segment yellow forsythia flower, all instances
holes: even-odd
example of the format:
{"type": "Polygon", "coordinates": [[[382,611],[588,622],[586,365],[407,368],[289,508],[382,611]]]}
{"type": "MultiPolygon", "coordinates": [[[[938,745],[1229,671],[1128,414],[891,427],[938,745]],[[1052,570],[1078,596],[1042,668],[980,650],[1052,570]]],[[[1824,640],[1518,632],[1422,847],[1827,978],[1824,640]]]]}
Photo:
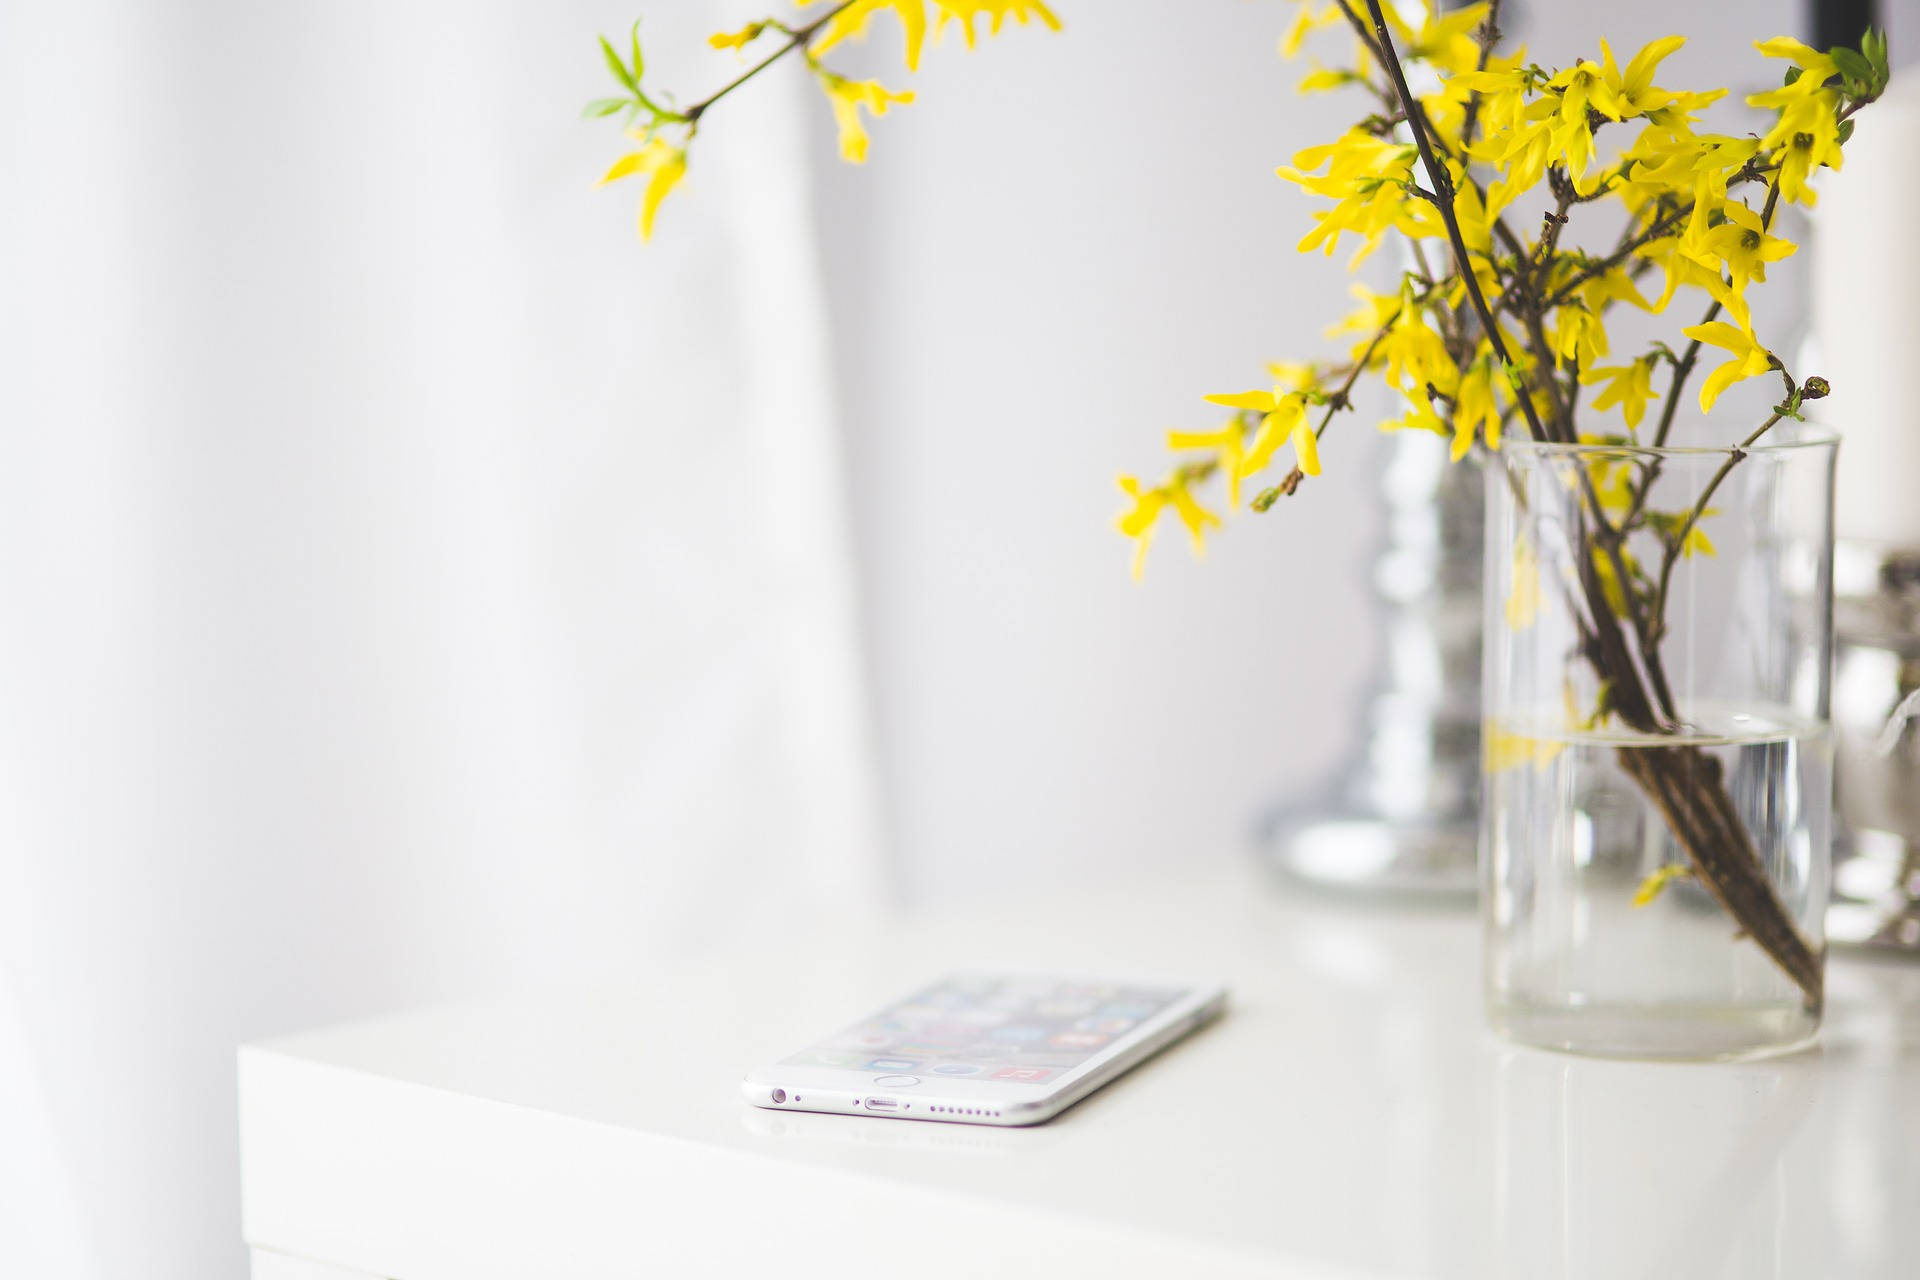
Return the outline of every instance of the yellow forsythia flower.
{"type": "Polygon", "coordinates": [[[709,37],[709,45],[716,49],[733,49],[737,51],[744,50],[745,46],[759,37],[767,27],[766,21],[757,21],[749,24],[734,33],[717,33],[709,37]]]}
{"type": "MultiPolygon", "coordinates": [[[[874,15],[891,11],[901,23],[905,42],[905,61],[909,71],[917,71],[928,27],[928,0],[854,0],[830,19],[811,49],[816,55],[825,53],[846,40],[864,37],[874,15]]],[[[1058,18],[1040,0],[930,0],[938,17],[937,32],[951,22],[962,26],[969,48],[975,44],[974,20],[984,15],[988,21],[990,35],[998,33],[1008,18],[1022,25],[1034,20],[1057,32],[1061,26],[1058,18]]],[[[806,7],[817,0],[798,0],[797,7],[806,7]]]]}
{"type": "Polygon", "coordinates": [[[1767,373],[1772,367],[1772,354],[1757,342],[1749,326],[1737,327],[1722,320],[1688,327],[1682,330],[1685,336],[1725,350],[1733,357],[1713,370],[1702,387],[1700,394],[1700,407],[1703,412],[1709,411],[1719,395],[1736,382],[1767,373]]]}
{"type": "Polygon", "coordinates": [[[1302,3],[1294,20],[1283,37],[1280,46],[1281,57],[1289,59],[1297,55],[1306,36],[1314,30],[1343,21],[1344,16],[1336,2],[1317,6],[1311,3],[1302,3]]]}
{"type": "Polygon", "coordinates": [[[686,150],[637,129],[629,135],[644,143],[639,150],[620,157],[600,180],[601,185],[637,174],[647,175],[648,181],[643,195],[639,219],[640,235],[649,240],[659,205],[684,177],[686,166],[686,150]]]}
{"type": "Polygon", "coordinates": [[[1716,274],[1724,264],[1732,293],[1743,298],[1748,281],[1765,281],[1765,265],[1792,256],[1796,247],[1792,242],[1768,235],[1760,215],[1738,202],[1728,201],[1720,204],[1727,221],[1696,231],[1690,226],[1678,249],[1716,274]]]}
{"type": "MultiPolygon", "coordinates": [[[[1615,570],[1612,557],[1600,547],[1592,547],[1590,554],[1590,562],[1608,606],[1616,616],[1625,617],[1629,611],[1629,603],[1619,575],[1615,570]]],[[[1631,553],[1622,548],[1619,553],[1630,578],[1638,573],[1637,563],[1631,553]]],[[[1630,501],[1630,495],[1623,490],[1614,501],[1603,500],[1603,505],[1615,511],[1630,501]]]]}
{"type": "Polygon", "coordinates": [[[1133,508],[1118,521],[1119,530],[1134,541],[1135,549],[1132,564],[1132,574],[1137,581],[1143,574],[1145,557],[1154,529],[1163,510],[1171,506],[1191,535],[1196,553],[1204,551],[1204,530],[1208,527],[1219,527],[1221,523],[1217,516],[1201,507],[1193,497],[1184,478],[1177,476],[1161,487],[1144,488],[1136,477],[1124,474],[1118,478],[1119,487],[1133,502],[1133,508]]]}
{"type": "Polygon", "coordinates": [[[1676,100],[1677,95],[1650,83],[1659,63],[1686,43],[1685,36],[1675,35],[1656,40],[1643,47],[1629,63],[1624,73],[1617,68],[1612,50],[1605,39],[1599,41],[1603,55],[1601,77],[1610,99],[1620,112],[1619,118],[1630,118],[1660,110],[1676,100]]]}
{"type": "Polygon", "coordinates": [[[1306,393],[1298,391],[1287,392],[1276,386],[1273,390],[1209,395],[1204,398],[1210,403],[1264,414],[1253,444],[1241,461],[1238,473],[1243,476],[1262,470],[1282,444],[1290,441],[1294,447],[1300,470],[1311,477],[1321,474],[1316,435],[1306,415],[1306,393]]]}
{"type": "Polygon", "coordinates": [[[926,0],[855,0],[848,7],[835,15],[812,46],[814,54],[824,54],[847,39],[863,37],[873,16],[883,10],[892,10],[901,22],[905,40],[905,62],[909,71],[917,71],[927,29],[926,0]]]}
{"type": "Polygon", "coordinates": [[[1693,874],[1691,868],[1683,864],[1666,864],[1645,878],[1633,896],[1632,903],[1633,908],[1644,908],[1653,902],[1673,881],[1689,877],[1693,874]]]}
{"type": "Polygon", "coordinates": [[[1490,772],[1499,772],[1531,765],[1537,769],[1545,769],[1564,749],[1563,743],[1527,736],[1489,724],[1485,732],[1485,768],[1490,772]]]}
{"type": "Polygon", "coordinates": [[[1450,457],[1457,462],[1467,454],[1476,438],[1483,440],[1488,448],[1498,450],[1501,442],[1501,412],[1495,397],[1491,367],[1491,350],[1476,360],[1461,374],[1454,396],[1453,435],[1450,457]]]}
{"type": "Polygon", "coordinates": [[[1603,411],[1617,404],[1621,406],[1624,418],[1629,429],[1636,427],[1644,417],[1648,401],[1661,395],[1651,386],[1655,360],[1650,357],[1643,357],[1623,366],[1597,366],[1581,369],[1580,382],[1586,385],[1606,384],[1605,388],[1591,403],[1596,411],[1603,411]]]}
{"type": "Polygon", "coordinates": [[[853,81],[828,71],[816,64],[815,70],[828,97],[839,132],[840,151],[843,158],[852,163],[865,163],[869,139],[860,116],[860,110],[863,106],[875,117],[883,116],[892,104],[910,104],[915,98],[911,91],[891,92],[875,81],[853,81]]]}
{"type": "Polygon", "coordinates": [[[1510,629],[1517,632],[1527,630],[1537,620],[1541,597],[1541,578],[1539,566],[1529,539],[1523,535],[1515,540],[1510,573],[1511,583],[1504,607],[1505,621],[1510,629]]]}
{"type": "Polygon", "coordinates": [[[1240,500],[1241,482],[1245,474],[1245,430],[1237,417],[1216,430],[1201,432],[1174,430],[1167,434],[1167,447],[1173,450],[1209,450],[1215,453],[1220,467],[1227,474],[1229,485],[1229,506],[1237,508],[1240,500]]]}
{"type": "Polygon", "coordinates": [[[1410,181],[1417,151],[1412,145],[1374,137],[1363,129],[1353,128],[1334,143],[1305,149],[1293,156],[1293,167],[1281,167],[1276,173],[1310,191],[1337,201],[1333,209],[1314,213],[1316,227],[1297,244],[1300,253],[1322,248],[1330,256],[1336,249],[1341,233],[1354,232],[1367,242],[1355,262],[1370,252],[1387,232],[1398,227],[1407,231],[1418,229],[1407,209],[1409,199],[1402,186],[1410,181]],[[1325,174],[1314,173],[1325,165],[1325,174]]]}
{"type": "Polygon", "coordinates": [[[1812,207],[1817,197],[1806,182],[1812,171],[1823,164],[1839,170],[1842,158],[1836,109],[1841,98],[1837,90],[1825,87],[1827,80],[1838,72],[1833,58],[1791,38],[1780,37],[1754,45],[1764,56],[1791,60],[1803,73],[1791,84],[1746,98],[1749,105],[1778,109],[1781,113],[1773,128],[1759,140],[1762,148],[1784,148],[1778,180],[1782,197],[1812,207]]]}
{"type": "Polygon", "coordinates": [[[969,49],[974,47],[976,36],[974,25],[976,17],[985,16],[988,20],[989,35],[998,34],[1009,17],[1021,26],[1035,20],[1054,31],[1061,30],[1061,22],[1041,0],[932,0],[940,14],[936,32],[951,22],[961,26],[969,49]]]}

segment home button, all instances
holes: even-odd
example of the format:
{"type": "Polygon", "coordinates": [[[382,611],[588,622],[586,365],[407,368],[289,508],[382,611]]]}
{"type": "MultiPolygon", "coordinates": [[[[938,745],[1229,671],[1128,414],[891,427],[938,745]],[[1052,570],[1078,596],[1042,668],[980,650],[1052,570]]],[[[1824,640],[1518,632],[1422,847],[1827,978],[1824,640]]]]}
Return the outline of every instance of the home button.
{"type": "Polygon", "coordinates": [[[906,1075],[885,1075],[874,1078],[873,1085],[889,1088],[906,1088],[917,1086],[921,1081],[918,1077],[906,1075]]]}

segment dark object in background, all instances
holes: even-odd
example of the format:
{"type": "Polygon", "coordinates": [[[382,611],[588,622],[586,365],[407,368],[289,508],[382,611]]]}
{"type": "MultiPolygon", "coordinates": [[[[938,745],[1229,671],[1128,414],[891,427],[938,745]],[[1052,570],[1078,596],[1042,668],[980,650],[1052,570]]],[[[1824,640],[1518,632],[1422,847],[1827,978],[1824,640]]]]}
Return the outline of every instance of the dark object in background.
{"type": "Polygon", "coordinates": [[[1812,0],[1809,45],[1822,52],[1839,45],[1858,49],[1864,31],[1881,26],[1875,0],[1812,0]]]}

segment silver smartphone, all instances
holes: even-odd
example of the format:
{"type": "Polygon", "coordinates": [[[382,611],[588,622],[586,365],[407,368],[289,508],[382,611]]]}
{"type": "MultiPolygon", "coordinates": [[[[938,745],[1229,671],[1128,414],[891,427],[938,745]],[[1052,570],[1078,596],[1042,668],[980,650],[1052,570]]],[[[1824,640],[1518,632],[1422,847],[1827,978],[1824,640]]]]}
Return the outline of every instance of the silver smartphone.
{"type": "Polygon", "coordinates": [[[757,1107],[942,1122],[1014,1126],[1043,1122],[1221,1014],[1227,993],[1221,984],[1002,973],[962,973],[946,977],[846,1028],[842,1032],[746,1077],[742,1092],[757,1107]]]}

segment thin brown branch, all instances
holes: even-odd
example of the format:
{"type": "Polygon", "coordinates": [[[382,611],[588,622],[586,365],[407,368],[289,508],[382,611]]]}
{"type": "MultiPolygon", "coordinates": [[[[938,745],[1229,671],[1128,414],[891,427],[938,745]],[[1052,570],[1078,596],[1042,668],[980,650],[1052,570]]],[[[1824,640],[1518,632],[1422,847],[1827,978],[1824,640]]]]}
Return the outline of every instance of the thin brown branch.
{"type": "Polygon", "coordinates": [[[854,0],[842,0],[805,25],[790,30],[788,40],[768,56],[704,99],[679,113],[687,123],[696,125],[704,113],[716,103],[795,50],[806,46],[817,33],[842,12],[851,6],[854,0]]]}
{"type": "MultiPolygon", "coordinates": [[[[1353,363],[1340,386],[1329,396],[1325,412],[1315,429],[1316,441],[1322,437],[1336,413],[1351,407],[1351,392],[1362,373],[1366,370],[1378,348],[1400,317],[1401,312],[1397,310],[1374,334],[1360,356],[1353,363]]],[[[1297,463],[1274,488],[1281,496],[1291,496],[1306,476],[1297,463]]]]}
{"type": "MultiPolygon", "coordinates": [[[[1383,61],[1408,119],[1408,126],[1435,190],[1435,201],[1452,245],[1458,271],[1493,352],[1508,367],[1515,365],[1481,288],[1453,206],[1454,196],[1452,180],[1447,168],[1435,157],[1428,121],[1407,84],[1404,73],[1394,49],[1379,0],[1366,0],[1383,61]]],[[[1547,438],[1530,397],[1522,393],[1519,398],[1535,439],[1547,438]]],[[[1343,9],[1352,14],[1345,0],[1339,0],[1343,9]]]]}
{"type": "Polygon", "coordinates": [[[1785,416],[1777,410],[1732,449],[1710,480],[1666,546],[1653,603],[1653,615],[1657,629],[1654,638],[1658,639],[1665,632],[1665,609],[1672,574],[1688,536],[1704,513],[1711,498],[1726,477],[1747,455],[1747,450],[1785,416]]]}
{"type": "MultiPolygon", "coordinates": [[[[1479,47],[1476,70],[1484,72],[1492,52],[1503,37],[1498,25],[1501,0],[1489,0],[1488,8],[1480,26],[1475,32],[1479,47]]],[[[1464,111],[1459,143],[1464,152],[1470,150],[1483,95],[1474,90],[1469,95],[1464,111]]]]}

